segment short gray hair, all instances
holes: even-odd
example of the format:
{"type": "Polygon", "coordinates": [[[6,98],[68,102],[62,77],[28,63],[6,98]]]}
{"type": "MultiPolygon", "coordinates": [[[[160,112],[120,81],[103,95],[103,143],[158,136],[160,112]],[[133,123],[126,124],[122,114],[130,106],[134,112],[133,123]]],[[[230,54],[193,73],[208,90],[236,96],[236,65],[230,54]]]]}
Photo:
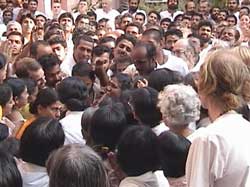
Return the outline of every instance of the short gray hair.
{"type": "Polygon", "coordinates": [[[200,108],[201,104],[198,95],[192,87],[181,84],[176,84],[172,85],[166,86],[159,96],[159,101],[158,105],[163,116],[163,118],[167,119],[170,125],[187,125],[192,122],[194,122],[198,120],[200,116],[200,108]]]}
{"type": "Polygon", "coordinates": [[[47,164],[47,168],[50,180],[49,183],[49,187],[67,187],[71,186],[92,187],[108,187],[110,186],[107,174],[105,168],[101,159],[92,149],[87,146],[82,145],[78,144],[71,144],[63,147],[54,152],[49,158],[47,164]]]}

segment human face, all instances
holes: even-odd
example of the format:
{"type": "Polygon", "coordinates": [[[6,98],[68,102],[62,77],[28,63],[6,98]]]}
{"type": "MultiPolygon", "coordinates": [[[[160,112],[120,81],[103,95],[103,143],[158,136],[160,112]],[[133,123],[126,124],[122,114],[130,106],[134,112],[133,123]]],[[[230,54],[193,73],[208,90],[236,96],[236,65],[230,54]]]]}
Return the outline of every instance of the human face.
{"type": "Polygon", "coordinates": [[[215,6],[212,10],[212,16],[217,19],[218,16],[220,12],[220,9],[216,7],[215,6]]]}
{"type": "Polygon", "coordinates": [[[171,51],[173,50],[173,47],[176,42],[179,38],[177,35],[170,35],[166,37],[165,44],[165,48],[171,51]]]}
{"type": "Polygon", "coordinates": [[[30,71],[29,74],[30,78],[34,80],[34,82],[35,80],[39,89],[40,90],[44,88],[45,88],[46,81],[45,79],[44,72],[42,68],[38,69],[40,70],[34,71],[30,71]]]}
{"type": "Polygon", "coordinates": [[[162,21],[160,26],[162,27],[165,32],[168,30],[168,26],[170,25],[170,22],[166,21],[162,21]]]}
{"type": "Polygon", "coordinates": [[[3,116],[5,116],[9,115],[12,111],[14,104],[15,104],[13,100],[13,97],[12,94],[8,102],[3,106],[2,107],[3,112],[3,116]]]}
{"type": "Polygon", "coordinates": [[[132,10],[130,11],[135,12],[137,9],[139,5],[139,0],[129,0],[128,4],[129,2],[129,10],[132,10]]]}
{"type": "Polygon", "coordinates": [[[240,25],[241,27],[248,28],[250,20],[249,16],[247,15],[243,15],[240,19],[240,25]]]}
{"type": "Polygon", "coordinates": [[[186,11],[187,13],[191,13],[195,11],[196,7],[195,3],[193,1],[189,1],[188,3],[187,1],[186,7],[186,11]]]}
{"type": "Polygon", "coordinates": [[[248,15],[248,9],[244,8],[241,8],[239,12],[240,16],[238,17],[242,17],[244,15],[248,15]]]}
{"type": "Polygon", "coordinates": [[[38,110],[38,115],[40,116],[44,116],[53,118],[59,120],[61,115],[62,105],[59,101],[56,101],[56,102],[46,107],[41,107],[43,106],[39,105],[38,110]]]}
{"type": "Polygon", "coordinates": [[[83,18],[78,22],[77,27],[78,28],[88,28],[89,24],[89,19],[83,18]]]}
{"type": "Polygon", "coordinates": [[[38,16],[37,15],[36,20],[37,27],[43,28],[46,21],[44,17],[42,16],[38,16]]]}
{"type": "Polygon", "coordinates": [[[60,13],[61,9],[61,3],[54,2],[52,6],[52,10],[54,15],[58,15],[60,13]]]}
{"type": "Polygon", "coordinates": [[[33,20],[29,18],[25,18],[22,23],[22,32],[24,35],[27,34],[31,34],[33,30],[33,29],[35,26],[35,24],[33,20]]]}
{"type": "Polygon", "coordinates": [[[61,62],[65,59],[67,52],[67,51],[63,46],[62,44],[59,43],[51,45],[52,50],[57,56],[61,62]]]}
{"type": "Polygon", "coordinates": [[[152,13],[149,15],[148,16],[148,23],[153,24],[158,24],[158,20],[159,21],[156,14],[152,13]]]}
{"type": "Polygon", "coordinates": [[[35,1],[30,1],[28,5],[28,9],[32,12],[34,13],[37,9],[38,5],[35,1]]]}
{"type": "Polygon", "coordinates": [[[229,26],[231,26],[231,27],[236,25],[236,22],[234,18],[233,17],[229,17],[225,20],[227,21],[229,26]]]}
{"type": "Polygon", "coordinates": [[[227,28],[225,29],[224,29],[221,35],[221,38],[220,39],[224,41],[230,42],[232,45],[235,41],[235,30],[232,28],[227,28]]]}
{"type": "Polygon", "coordinates": [[[59,22],[62,27],[64,31],[69,32],[71,32],[73,27],[73,23],[71,18],[67,17],[63,17],[65,18],[61,18],[59,22]]]}
{"type": "Polygon", "coordinates": [[[135,18],[135,22],[140,23],[138,24],[143,25],[145,22],[145,20],[143,16],[141,15],[136,15],[135,18]]]}
{"type": "Polygon", "coordinates": [[[5,24],[5,25],[9,24],[7,23],[12,20],[12,17],[11,12],[6,12],[3,16],[3,21],[5,24]]]}
{"type": "Polygon", "coordinates": [[[200,27],[199,31],[199,35],[204,39],[207,41],[209,41],[210,40],[212,35],[212,31],[210,27],[206,26],[201,26],[203,27],[200,27]]]}
{"type": "Polygon", "coordinates": [[[5,0],[0,0],[0,9],[3,10],[5,9],[7,5],[7,1],[5,0]]]}
{"type": "Polygon", "coordinates": [[[168,0],[167,3],[169,9],[172,10],[176,10],[178,7],[178,0],[168,0]]]}
{"type": "Polygon", "coordinates": [[[125,30],[126,26],[130,23],[132,23],[133,19],[130,17],[124,17],[121,22],[121,25],[120,26],[122,30],[125,30]]]}
{"type": "Polygon", "coordinates": [[[235,0],[228,0],[227,6],[228,6],[229,11],[236,11],[238,7],[237,1],[235,0]]]}
{"type": "Polygon", "coordinates": [[[21,27],[19,27],[15,24],[13,24],[9,26],[7,32],[7,36],[10,32],[15,31],[22,33],[22,29],[19,28],[21,27]]]}
{"type": "Polygon", "coordinates": [[[0,70],[0,83],[1,85],[6,78],[7,74],[7,65],[6,65],[1,69],[0,70]]]}
{"type": "Polygon", "coordinates": [[[110,57],[109,53],[104,53],[100,56],[96,56],[94,55],[92,59],[92,66],[95,68],[93,68],[94,70],[97,65],[102,65],[104,70],[107,71],[109,69],[110,65],[110,57]]]}
{"type": "Polygon", "coordinates": [[[60,82],[62,79],[62,75],[61,70],[59,64],[56,65],[46,72],[45,71],[46,84],[51,87],[54,87],[54,89],[59,82],[60,84],[60,82]]]}
{"type": "Polygon", "coordinates": [[[197,27],[201,19],[201,17],[199,16],[192,16],[191,21],[192,28],[193,27],[197,27]]]}
{"type": "Polygon", "coordinates": [[[126,33],[136,37],[137,38],[138,38],[140,34],[139,33],[139,28],[135,26],[128,26],[126,29],[126,33]]]}
{"type": "Polygon", "coordinates": [[[82,61],[88,61],[91,57],[92,52],[93,48],[93,44],[94,43],[90,42],[84,40],[80,40],[80,42],[78,46],[74,47],[73,55],[75,59],[76,62],[78,63],[82,61]]]}
{"type": "Polygon", "coordinates": [[[220,11],[218,15],[218,21],[222,21],[226,19],[227,13],[223,11],[220,11]]]}
{"type": "Polygon", "coordinates": [[[16,55],[20,54],[21,51],[23,46],[21,38],[21,36],[17,35],[10,35],[8,38],[8,42],[10,43],[12,51],[12,55],[16,55]]]}
{"type": "Polygon", "coordinates": [[[206,15],[209,11],[209,3],[207,2],[201,2],[199,5],[199,11],[202,15],[206,15]]]}
{"type": "Polygon", "coordinates": [[[19,97],[14,98],[15,102],[15,106],[18,108],[21,108],[25,106],[28,102],[28,97],[29,95],[27,91],[27,86],[24,91],[23,91],[19,97]]]}
{"type": "Polygon", "coordinates": [[[134,46],[133,46],[132,42],[129,41],[124,39],[125,40],[121,40],[117,45],[114,50],[114,56],[115,58],[125,56],[130,56],[130,55],[132,51],[134,46]]]}
{"type": "Polygon", "coordinates": [[[104,11],[105,12],[106,12],[110,11],[111,7],[111,0],[102,0],[101,4],[104,11]]]}
{"type": "Polygon", "coordinates": [[[86,13],[88,8],[88,5],[86,1],[80,1],[78,7],[78,11],[82,14],[86,13]]]}
{"type": "Polygon", "coordinates": [[[137,47],[131,54],[131,56],[133,60],[135,66],[140,75],[144,76],[147,75],[153,71],[155,66],[155,63],[152,57],[151,58],[147,57],[147,52],[145,47],[143,46],[139,46],[141,47],[137,47]]]}

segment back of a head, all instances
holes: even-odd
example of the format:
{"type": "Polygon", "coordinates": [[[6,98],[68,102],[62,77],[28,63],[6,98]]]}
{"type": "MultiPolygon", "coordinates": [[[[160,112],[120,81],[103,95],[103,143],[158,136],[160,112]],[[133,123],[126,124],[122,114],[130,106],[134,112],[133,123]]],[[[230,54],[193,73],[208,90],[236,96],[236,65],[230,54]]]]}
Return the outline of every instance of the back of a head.
{"type": "Polygon", "coordinates": [[[2,150],[0,152],[0,186],[3,187],[22,187],[22,178],[20,173],[16,165],[16,163],[13,157],[2,150]]]}
{"type": "Polygon", "coordinates": [[[119,141],[117,148],[117,161],[123,171],[129,176],[138,176],[150,171],[155,171],[159,168],[158,146],[158,142],[157,137],[151,129],[147,127],[138,125],[131,127],[124,132],[119,141]]]}
{"type": "Polygon", "coordinates": [[[139,88],[133,91],[132,94],[131,99],[132,97],[131,103],[133,106],[135,114],[143,124],[148,126],[152,128],[159,124],[162,118],[159,108],[157,107],[158,97],[158,92],[154,89],[149,87],[145,87],[143,88],[139,88]]]}
{"type": "Polygon", "coordinates": [[[87,101],[88,97],[88,92],[87,87],[79,78],[75,77],[69,77],[64,79],[58,84],[57,89],[59,96],[61,102],[66,105],[67,109],[71,111],[82,111],[89,106],[87,101]]]}
{"type": "Polygon", "coordinates": [[[205,62],[201,68],[200,73],[200,77],[198,85],[199,93],[205,96],[210,96],[210,98],[222,108],[223,112],[228,112],[228,111],[236,109],[246,102],[250,102],[250,76],[248,68],[239,57],[234,54],[229,50],[218,50],[211,53],[205,60],[205,62]]]}
{"type": "Polygon", "coordinates": [[[183,78],[182,77],[179,73],[165,68],[163,69],[159,69],[155,70],[151,73],[150,74],[148,79],[148,83],[149,87],[151,87],[155,89],[159,92],[163,90],[165,86],[169,85],[170,84],[174,84],[181,83],[183,78]]]}
{"type": "Polygon", "coordinates": [[[49,154],[60,147],[64,144],[65,137],[64,132],[61,125],[57,120],[47,117],[40,117],[31,123],[31,125],[26,128],[21,138],[20,151],[20,156],[24,161],[41,166],[45,167],[45,163],[48,158],[49,154]]]}
{"type": "Polygon", "coordinates": [[[95,113],[92,118],[92,120],[90,130],[90,135],[95,145],[100,145],[101,147],[99,148],[106,147],[112,151],[114,150],[119,139],[122,133],[126,128],[127,126],[125,113],[124,113],[122,104],[117,103],[113,103],[115,104],[106,105],[99,108],[95,113]]]}
{"type": "Polygon", "coordinates": [[[91,149],[89,147],[78,144],[72,144],[63,147],[58,150],[52,154],[49,158],[47,163],[47,167],[48,173],[50,178],[49,187],[67,187],[71,186],[78,187],[110,187],[109,182],[105,168],[100,157],[91,149]]]}
{"type": "Polygon", "coordinates": [[[32,58],[27,57],[23,58],[17,61],[15,64],[16,73],[17,77],[22,78],[30,78],[29,76],[29,72],[33,71],[37,71],[42,68],[40,64],[34,59],[32,58]]]}
{"type": "Polygon", "coordinates": [[[176,178],[181,177],[185,175],[185,167],[189,149],[190,145],[191,147],[191,142],[189,142],[189,140],[182,136],[177,135],[170,131],[165,131],[167,132],[163,132],[159,137],[158,136],[160,149],[159,154],[160,152],[161,165],[162,165],[165,177],[171,177],[176,178]]]}

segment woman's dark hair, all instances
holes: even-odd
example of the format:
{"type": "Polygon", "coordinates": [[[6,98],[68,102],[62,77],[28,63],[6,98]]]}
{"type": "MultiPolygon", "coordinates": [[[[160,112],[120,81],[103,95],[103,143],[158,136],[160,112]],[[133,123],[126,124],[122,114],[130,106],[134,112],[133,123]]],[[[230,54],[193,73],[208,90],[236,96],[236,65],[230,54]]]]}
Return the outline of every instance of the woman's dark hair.
{"type": "Polygon", "coordinates": [[[32,79],[28,78],[24,78],[26,79],[23,79],[26,85],[28,94],[30,95],[34,93],[36,91],[37,85],[36,81],[32,79]]]}
{"type": "Polygon", "coordinates": [[[171,177],[176,178],[181,177],[185,175],[185,167],[189,149],[191,145],[191,143],[189,140],[182,136],[180,136],[169,131],[165,131],[167,132],[164,132],[158,137],[159,141],[160,150],[159,150],[161,162],[163,169],[165,177],[171,177]]]}
{"type": "Polygon", "coordinates": [[[12,90],[8,84],[0,84],[0,97],[1,95],[0,100],[0,105],[3,107],[8,103],[11,98],[12,94],[12,90]]]}
{"type": "Polygon", "coordinates": [[[162,116],[160,111],[158,107],[157,108],[158,98],[158,92],[154,89],[149,87],[145,87],[143,88],[139,88],[134,90],[131,95],[131,103],[133,107],[134,111],[136,115],[144,125],[148,126],[152,128],[158,125],[162,119],[162,116]]]}
{"type": "Polygon", "coordinates": [[[122,91],[131,89],[132,87],[132,80],[130,76],[126,74],[122,73],[117,73],[113,76],[116,77],[117,80],[119,84],[119,86],[122,91]]]}
{"type": "Polygon", "coordinates": [[[165,68],[164,69],[160,69],[154,70],[154,71],[150,73],[148,80],[148,86],[153,88],[157,90],[158,92],[163,91],[164,87],[168,85],[173,84],[181,83],[183,78],[182,77],[179,73],[165,68]]]}
{"type": "Polygon", "coordinates": [[[25,90],[27,88],[25,83],[22,79],[18,78],[9,78],[5,80],[5,83],[9,85],[9,86],[12,90],[13,97],[20,97],[20,96],[25,90]]]}
{"type": "Polygon", "coordinates": [[[160,164],[158,153],[159,149],[157,137],[151,129],[147,127],[143,126],[133,126],[126,130],[121,137],[118,143],[117,150],[117,161],[123,171],[129,176],[138,176],[150,171],[155,171],[159,168],[160,164]]]}
{"type": "Polygon", "coordinates": [[[57,91],[52,88],[46,88],[41,90],[40,90],[37,96],[35,101],[34,102],[30,104],[30,113],[35,114],[39,113],[38,112],[38,110],[37,110],[39,105],[40,105],[45,108],[46,107],[47,107],[53,104],[58,101],[59,101],[59,99],[57,91]]]}
{"type": "Polygon", "coordinates": [[[60,122],[52,118],[46,117],[40,117],[31,123],[31,125],[26,128],[21,138],[20,149],[20,157],[26,162],[27,162],[41,166],[45,167],[45,163],[50,153],[55,150],[62,146],[63,146],[65,138],[64,132],[60,122]]]}
{"type": "Polygon", "coordinates": [[[126,119],[126,117],[124,113],[122,104],[116,103],[114,103],[114,104],[102,106],[96,111],[92,118],[90,130],[90,135],[95,145],[101,147],[99,148],[106,147],[110,150],[114,150],[119,139],[122,133],[127,126],[126,119]]]}
{"type": "Polygon", "coordinates": [[[9,135],[9,131],[8,127],[4,124],[2,123],[0,123],[0,142],[4,141],[9,135]]]}
{"type": "Polygon", "coordinates": [[[0,53],[0,69],[4,68],[7,63],[7,61],[6,56],[2,53],[0,53]]]}
{"type": "Polygon", "coordinates": [[[89,105],[87,101],[88,99],[88,92],[87,87],[79,78],[75,77],[68,77],[61,81],[58,86],[57,89],[59,96],[61,102],[66,105],[67,109],[71,111],[82,111],[88,107],[89,105]]]}
{"type": "Polygon", "coordinates": [[[7,137],[6,139],[1,142],[0,143],[0,150],[2,150],[9,154],[18,158],[19,158],[19,151],[20,145],[20,141],[13,137],[7,137]]]}
{"type": "Polygon", "coordinates": [[[0,186],[3,187],[22,187],[22,178],[20,173],[18,169],[15,161],[13,157],[7,153],[2,150],[0,150],[0,186]]]}

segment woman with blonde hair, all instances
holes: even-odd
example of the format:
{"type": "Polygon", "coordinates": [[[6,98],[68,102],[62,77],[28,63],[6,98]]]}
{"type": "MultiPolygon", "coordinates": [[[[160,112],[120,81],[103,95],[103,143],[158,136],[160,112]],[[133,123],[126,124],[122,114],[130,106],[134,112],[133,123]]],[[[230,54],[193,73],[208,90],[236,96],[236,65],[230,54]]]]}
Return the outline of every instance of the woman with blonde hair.
{"type": "Polygon", "coordinates": [[[235,47],[231,49],[235,54],[239,56],[244,63],[249,67],[250,67],[250,51],[249,47],[245,46],[238,46],[236,47],[235,47]]]}
{"type": "Polygon", "coordinates": [[[198,84],[198,92],[203,106],[208,109],[209,116],[212,123],[204,130],[196,133],[197,136],[192,143],[190,148],[186,166],[186,174],[188,186],[197,187],[208,187],[212,186],[217,187],[241,187],[250,185],[250,174],[249,170],[250,156],[250,147],[246,142],[250,142],[250,123],[234,110],[236,110],[250,100],[250,75],[247,67],[238,56],[234,54],[229,50],[218,50],[210,54],[201,68],[198,84]]]}

